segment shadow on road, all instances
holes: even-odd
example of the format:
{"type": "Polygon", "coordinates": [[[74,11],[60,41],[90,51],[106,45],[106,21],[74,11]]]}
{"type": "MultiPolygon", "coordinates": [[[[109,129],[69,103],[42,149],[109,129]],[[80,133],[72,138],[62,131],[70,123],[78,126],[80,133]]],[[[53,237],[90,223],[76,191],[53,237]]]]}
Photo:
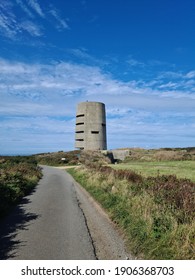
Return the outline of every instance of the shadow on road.
{"type": "Polygon", "coordinates": [[[24,205],[30,202],[30,198],[24,197],[19,204],[14,208],[10,214],[1,220],[0,221],[0,259],[3,260],[11,258],[13,258],[15,255],[14,251],[18,246],[22,246],[21,241],[16,240],[17,230],[20,229],[25,230],[27,225],[32,221],[38,218],[38,215],[31,213],[27,212],[23,209],[24,205]]]}

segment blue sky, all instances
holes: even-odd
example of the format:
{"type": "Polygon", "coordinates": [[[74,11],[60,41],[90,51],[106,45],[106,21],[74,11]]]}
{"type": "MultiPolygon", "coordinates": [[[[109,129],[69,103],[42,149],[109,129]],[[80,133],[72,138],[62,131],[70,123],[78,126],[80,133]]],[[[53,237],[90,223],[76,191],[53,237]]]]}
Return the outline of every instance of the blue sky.
{"type": "Polygon", "coordinates": [[[89,100],[104,102],[106,106],[108,148],[133,147],[153,148],[166,147],[184,147],[195,146],[195,11],[195,0],[106,0],[47,0],[0,0],[0,154],[24,154],[74,149],[74,135],[76,106],[78,102],[89,100]]]}

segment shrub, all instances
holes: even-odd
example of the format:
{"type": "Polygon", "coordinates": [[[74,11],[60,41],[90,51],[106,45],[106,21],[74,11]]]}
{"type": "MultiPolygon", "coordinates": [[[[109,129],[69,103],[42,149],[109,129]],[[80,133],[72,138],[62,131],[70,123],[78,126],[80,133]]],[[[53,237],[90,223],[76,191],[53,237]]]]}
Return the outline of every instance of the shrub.
{"type": "Polygon", "coordinates": [[[92,166],[96,165],[97,166],[99,165],[100,166],[104,164],[111,163],[111,160],[104,154],[100,151],[93,151],[87,150],[89,151],[84,150],[83,152],[82,150],[79,160],[81,163],[86,165],[89,166],[91,165],[92,166]]]}
{"type": "Polygon", "coordinates": [[[10,208],[14,204],[19,201],[19,199],[25,195],[36,185],[38,181],[41,177],[41,170],[37,167],[36,162],[33,158],[27,157],[25,163],[25,157],[6,157],[3,162],[1,160],[0,183],[0,217],[4,215],[10,208]]]}
{"type": "Polygon", "coordinates": [[[154,154],[153,158],[154,156],[154,160],[161,161],[179,160],[182,160],[183,158],[183,157],[182,153],[181,153],[177,151],[161,150],[163,151],[158,151],[154,154]]]}
{"type": "Polygon", "coordinates": [[[51,153],[40,154],[36,155],[36,158],[39,163],[39,164],[55,166],[63,165],[67,164],[66,165],[78,164],[80,155],[80,151],[76,150],[75,151],[65,152],[62,151],[51,153]],[[62,158],[65,158],[65,161],[62,160],[62,158]]]}
{"type": "Polygon", "coordinates": [[[178,179],[175,175],[171,175],[167,176],[163,175],[164,176],[150,177],[145,180],[143,185],[152,196],[153,194],[156,203],[163,205],[163,204],[177,217],[178,221],[183,223],[191,220],[194,218],[195,202],[195,183],[187,179],[178,179]]]}

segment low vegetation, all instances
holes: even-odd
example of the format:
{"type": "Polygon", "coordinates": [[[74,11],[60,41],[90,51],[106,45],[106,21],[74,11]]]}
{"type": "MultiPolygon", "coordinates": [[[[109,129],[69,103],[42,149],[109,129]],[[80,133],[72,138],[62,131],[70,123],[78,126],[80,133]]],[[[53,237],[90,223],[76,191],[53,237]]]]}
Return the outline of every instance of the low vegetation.
{"type": "Polygon", "coordinates": [[[8,212],[12,206],[18,202],[21,198],[27,194],[34,188],[41,177],[41,170],[37,166],[37,162],[34,156],[24,157],[17,156],[15,157],[0,157],[0,217],[4,216],[8,212]]]}
{"type": "Polygon", "coordinates": [[[110,167],[95,163],[88,163],[78,168],[68,170],[73,176],[108,212],[113,221],[119,225],[124,231],[127,238],[127,245],[132,253],[139,258],[146,259],[195,259],[195,221],[194,217],[195,205],[195,183],[187,179],[180,179],[173,175],[159,175],[155,177],[144,177],[131,170],[115,170],[110,167]]]}
{"type": "Polygon", "coordinates": [[[35,156],[37,161],[39,162],[39,164],[54,166],[73,165],[78,164],[80,155],[80,151],[76,150],[74,151],[66,152],[60,151],[52,153],[48,153],[38,154],[35,156]]]}
{"type": "Polygon", "coordinates": [[[151,150],[137,148],[127,149],[128,151],[129,149],[129,154],[124,161],[124,163],[126,163],[134,161],[148,162],[153,161],[178,161],[195,160],[195,149],[194,147],[191,147],[187,148],[169,148],[153,149],[149,149],[151,150]]]}
{"type": "Polygon", "coordinates": [[[67,166],[81,164],[85,162],[88,163],[94,162],[99,163],[97,162],[104,164],[111,163],[110,159],[99,151],[85,151],[76,150],[67,152],[60,151],[52,153],[37,154],[35,157],[39,164],[54,166],[64,166],[69,165],[67,166]]]}

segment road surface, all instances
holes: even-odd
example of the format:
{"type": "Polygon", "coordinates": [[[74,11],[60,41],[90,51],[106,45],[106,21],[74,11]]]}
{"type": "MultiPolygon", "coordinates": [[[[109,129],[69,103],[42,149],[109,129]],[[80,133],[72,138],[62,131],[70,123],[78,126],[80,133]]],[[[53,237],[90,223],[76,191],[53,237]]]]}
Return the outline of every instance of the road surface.
{"type": "Polygon", "coordinates": [[[21,202],[5,219],[0,222],[0,259],[34,260],[68,260],[123,259],[132,258],[124,249],[124,243],[121,237],[115,229],[105,213],[89,195],[86,191],[81,188],[66,171],[51,167],[43,166],[43,177],[33,192],[24,198],[21,202]]]}

